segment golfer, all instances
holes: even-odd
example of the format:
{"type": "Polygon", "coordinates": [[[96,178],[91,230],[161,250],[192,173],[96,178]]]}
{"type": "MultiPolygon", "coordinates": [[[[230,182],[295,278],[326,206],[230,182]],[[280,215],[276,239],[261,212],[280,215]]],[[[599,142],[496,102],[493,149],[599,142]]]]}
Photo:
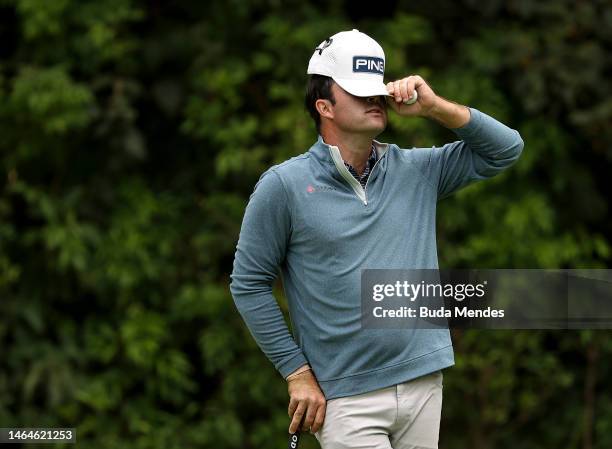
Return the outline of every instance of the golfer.
{"type": "Polygon", "coordinates": [[[438,269],[435,224],[437,201],[473,182],[490,178],[512,165],[520,156],[524,144],[519,133],[477,109],[456,104],[437,95],[422,77],[413,75],[384,84],[385,53],[377,41],[355,29],[338,33],[323,41],[315,50],[309,62],[305,104],[315,123],[319,138],[307,151],[265,171],[257,183],[247,205],[237,245],[230,288],[237,308],[260,348],[288,382],[290,433],[300,429],[314,433],[323,449],[354,448],[437,448],[442,402],[442,370],[455,364],[449,329],[361,329],[361,269],[438,269]],[[389,114],[430,119],[453,131],[460,139],[439,147],[402,149],[397,145],[374,140],[386,127],[389,114]],[[294,333],[290,333],[271,289],[280,270],[294,333]]]}

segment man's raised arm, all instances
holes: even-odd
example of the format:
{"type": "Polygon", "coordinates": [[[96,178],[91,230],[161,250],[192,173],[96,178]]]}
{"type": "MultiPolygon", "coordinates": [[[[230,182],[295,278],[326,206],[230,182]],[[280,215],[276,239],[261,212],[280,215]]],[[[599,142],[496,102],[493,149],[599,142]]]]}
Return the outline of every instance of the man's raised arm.
{"type": "Polygon", "coordinates": [[[493,177],[516,162],[522,151],[524,143],[519,133],[493,118],[477,110],[447,100],[435,93],[422,77],[415,74],[387,84],[388,93],[393,97],[386,99],[390,107],[401,116],[412,117],[417,116],[431,119],[450,129],[462,139],[439,147],[414,149],[411,156],[424,173],[425,178],[438,188],[438,200],[475,181],[493,177]],[[413,95],[415,90],[419,95],[416,103],[406,103],[413,95]]]}

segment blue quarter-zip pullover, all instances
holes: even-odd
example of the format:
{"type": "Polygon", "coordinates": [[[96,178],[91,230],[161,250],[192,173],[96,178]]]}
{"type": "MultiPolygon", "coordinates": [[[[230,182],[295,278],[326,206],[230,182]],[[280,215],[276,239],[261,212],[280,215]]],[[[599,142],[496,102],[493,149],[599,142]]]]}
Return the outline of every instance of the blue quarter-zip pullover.
{"type": "Polygon", "coordinates": [[[237,245],[230,287],[236,306],[261,349],[284,377],[306,363],[310,364],[327,399],[357,394],[397,384],[454,365],[453,349],[448,329],[362,329],[360,325],[361,311],[360,276],[362,269],[391,269],[438,268],[435,219],[437,201],[472,182],[492,177],[512,165],[520,156],[523,146],[519,133],[476,109],[470,108],[470,120],[466,125],[452,130],[462,139],[439,147],[402,149],[395,145],[374,141],[378,157],[364,188],[348,171],[337,147],[326,144],[321,137],[307,152],[268,169],[259,179],[247,205],[237,245]],[[272,285],[280,269],[294,335],[289,330],[272,292],[272,285]]]}

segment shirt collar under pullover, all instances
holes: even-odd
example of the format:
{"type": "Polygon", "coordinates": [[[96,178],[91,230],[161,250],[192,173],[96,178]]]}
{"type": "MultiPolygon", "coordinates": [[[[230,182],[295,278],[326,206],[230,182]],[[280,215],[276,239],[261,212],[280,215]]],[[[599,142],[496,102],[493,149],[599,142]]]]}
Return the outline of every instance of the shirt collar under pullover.
{"type": "Polygon", "coordinates": [[[371,152],[366,164],[365,168],[361,176],[359,176],[353,166],[345,161],[343,161],[350,173],[354,176],[356,180],[360,182],[361,186],[365,188],[369,175],[371,171],[377,160],[377,154],[373,143],[371,147],[371,152]]]}

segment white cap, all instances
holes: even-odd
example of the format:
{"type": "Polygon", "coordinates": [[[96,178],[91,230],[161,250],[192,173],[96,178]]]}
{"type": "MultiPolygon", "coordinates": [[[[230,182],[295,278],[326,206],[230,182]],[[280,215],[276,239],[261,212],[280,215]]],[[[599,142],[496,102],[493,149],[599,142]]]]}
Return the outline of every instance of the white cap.
{"type": "Polygon", "coordinates": [[[384,81],[385,55],[381,46],[372,38],[356,29],[340,32],[323,41],[315,50],[309,62],[307,74],[316,74],[329,76],[346,91],[355,96],[366,97],[381,95],[389,96],[384,81]]]}

